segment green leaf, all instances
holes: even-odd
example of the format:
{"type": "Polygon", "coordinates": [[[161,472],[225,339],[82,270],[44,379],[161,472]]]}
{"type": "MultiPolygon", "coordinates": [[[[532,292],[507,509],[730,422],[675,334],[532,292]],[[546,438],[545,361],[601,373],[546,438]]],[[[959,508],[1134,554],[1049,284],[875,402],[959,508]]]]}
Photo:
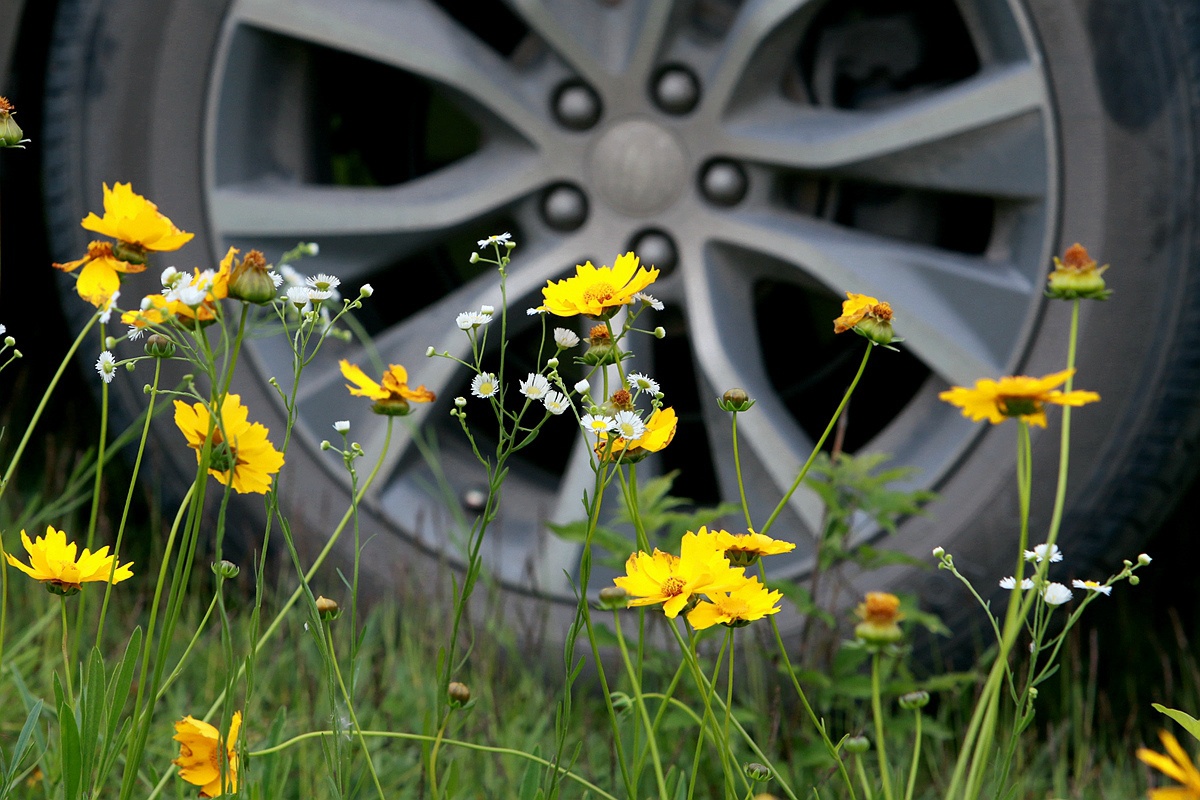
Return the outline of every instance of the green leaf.
{"type": "Polygon", "coordinates": [[[121,662],[114,673],[107,692],[107,704],[109,711],[107,737],[111,738],[120,717],[120,713],[124,706],[130,694],[134,673],[142,647],[142,629],[138,625],[131,635],[121,662]]]}
{"type": "Polygon", "coordinates": [[[79,704],[82,711],[82,731],[80,745],[82,774],[85,782],[90,782],[99,744],[101,724],[104,720],[106,699],[105,692],[105,671],[103,658],[98,648],[93,647],[87,663],[83,692],[79,704]]]}
{"type": "Polygon", "coordinates": [[[1157,703],[1151,703],[1152,707],[1156,710],[1172,719],[1179,724],[1194,738],[1200,741],[1200,721],[1181,711],[1169,708],[1157,703]]]}
{"type": "Polygon", "coordinates": [[[75,717],[71,708],[64,701],[59,707],[60,752],[62,761],[62,777],[64,788],[64,800],[78,800],[83,782],[83,767],[81,758],[79,733],[75,717]]]}
{"type": "Polygon", "coordinates": [[[539,780],[540,768],[532,761],[527,761],[520,781],[518,795],[519,800],[536,800],[540,792],[539,780]]]}
{"type": "Polygon", "coordinates": [[[26,752],[31,744],[31,740],[38,722],[43,704],[41,700],[37,700],[27,715],[26,720],[15,745],[3,784],[0,788],[0,796],[7,796],[15,781],[26,752]]]}

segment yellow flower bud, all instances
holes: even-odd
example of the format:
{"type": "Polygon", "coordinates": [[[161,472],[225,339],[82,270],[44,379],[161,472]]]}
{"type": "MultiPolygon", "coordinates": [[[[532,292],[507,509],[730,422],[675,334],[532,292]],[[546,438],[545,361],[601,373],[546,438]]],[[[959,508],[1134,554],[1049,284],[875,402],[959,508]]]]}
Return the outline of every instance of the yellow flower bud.
{"type": "Polygon", "coordinates": [[[1086,249],[1077,242],[1065,252],[1062,259],[1054,258],[1055,270],[1049,275],[1046,296],[1059,299],[1088,299],[1105,300],[1112,294],[1106,287],[1102,274],[1109,266],[1097,267],[1097,262],[1090,257],[1086,249]]]}

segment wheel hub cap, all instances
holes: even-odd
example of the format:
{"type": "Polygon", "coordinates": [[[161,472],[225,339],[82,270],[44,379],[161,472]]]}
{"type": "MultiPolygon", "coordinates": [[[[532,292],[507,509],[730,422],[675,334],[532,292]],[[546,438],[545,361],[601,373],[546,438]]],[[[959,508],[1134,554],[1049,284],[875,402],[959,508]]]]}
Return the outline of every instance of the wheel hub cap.
{"type": "Polygon", "coordinates": [[[599,137],[591,153],[590,162],[593,184],[600,197],[617,212],[634,217],[647,216],[663,210],[678,198],[686,182],[687,162],[681,145],[674,135],[663,127],[647,120],[635,119],[617,123],[599,137]]]}

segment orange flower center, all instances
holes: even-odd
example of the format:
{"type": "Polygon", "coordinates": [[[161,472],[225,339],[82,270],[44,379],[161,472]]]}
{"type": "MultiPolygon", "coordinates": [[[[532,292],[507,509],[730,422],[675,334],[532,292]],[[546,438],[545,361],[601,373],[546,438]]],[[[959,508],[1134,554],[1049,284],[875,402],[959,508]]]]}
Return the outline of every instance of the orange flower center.
{"type": "Polygon", "coordinates": [[[883,321],[891,321],[893,314],[890,304],[886,302],[881,302],[870,309],[868,313],[877,319],[883,321]]]}
{"type": "Polygon", "coordinates": [[[614,406],[623,410],[630,410],[632,407],[632,397],[629,391],[625,389],[619,389],[611,396],[611,401],[614,406]]]}
{"type": "Polygon", "coordinates": [[[721,598],[717,600],[716,605],[721,614],[732,619],[741,619],[745,617],[749,611],[749,604],[740,598],[730,597],[728,598],[721,598]]]}
{"type": "Polygon", "coordinates": [[[11,112],[15,109],[6,97],[0,96],[0,112],[11,112]]]}
{"type": "Polygon", "coordinates": [[[260,251],[254,250],[250,250],[246,255],[243,261],[243,266],[247,268],[257,268],[261,269],[266,267],[266,263],[264,255],[260,251]]]}
{"type": "Polygon", "coordinates": [[[863,617],[868,622],[879,624],[884,624],[897,621],[900,602],[894,594],[879,592],[867,592],[863,617]]]}
{"type": "Polygon", "coordinates": [[[1095,263],[1090,257],[1086,249],[1081,245],[1077,243],[1068,248],[1062,260],[1064,267],[1075,270],[1083,270],[1095,263]]]}
{"type": "Polygon", "coordinates": [[[105,257],[111,258],[114,257],[112,243],[101,241],[93,241],[88,244],[87,258],[94,259],[105,257]]]}
{"type": "Polygon", "coordinates": [[[589,304],[596,303],[603,304],[614,296],[616,289],[610,284],[606,282],[599,282],[592,285],[585,289],[582,296],[585,302],[589,304]]]}
{"type": "Polygon", "coordinates": [[[686,586],[686,582],[681,578],[674,576],[670,576],[661,584],[662,595],[672,597],[681,594],[686,586]]]}

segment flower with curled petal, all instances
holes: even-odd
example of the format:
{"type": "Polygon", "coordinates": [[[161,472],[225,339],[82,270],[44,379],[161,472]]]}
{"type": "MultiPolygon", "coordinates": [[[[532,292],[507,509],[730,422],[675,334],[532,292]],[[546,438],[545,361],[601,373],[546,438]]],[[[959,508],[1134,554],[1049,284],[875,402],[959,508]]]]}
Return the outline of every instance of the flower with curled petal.
{"type": "Polygon", "coordinates": [[[1167,756],[1146,748],[1139,748],[1136,753],[1138,759],[1183,785],[1153,788],[1147,792],[1151,800],[1200,800],[1200,772],[1174,736],[1167,731],[1160,731],[1159,737],[1167,752],[1167,756]]]}
{"type": "Polygon", "coordinates": [[[693,628],[701,630],[720,623],[729,627],[741,627],[770,614],[778,613],[781,609],[780,605],[781,591],[770,591],[753,576],[729,592],[706,591],[707,601],[701,600],[686,618],[693,628]]]}
{"type": "Polygon", "coordinates": [[[353,396],[366,397],[376,401],[372,409],[377,413],[388,415],[404,415],[409,413],[409,402],[422,403],[436,400],[436,395],[421,385],[414,389],[409,388],[407,372],[403,366],[395,364],[390,365],[382,377],[381,384],[371,379],[356,365],[351,364],[343,358],[339,364],[343,376],[355,385],[345,384],[347,388],[353,396]]]}
{"type": "Polygon", "coordinates": [[[190,715],[176,722],[174,740],[180,742],[180,756],[171,762],[179,767],[180,778],[201,788],[200,797],[211,798],[227,793],[236,793],[238,785],[238,760],[236,745],[242,719],[241,711],[233,713],[228,735],[224,740],[224,755],[221,751],[221,738],[217,728],[190,715]],[[224,788],[221,779],[222,767],[225,774],[224,788]]]}
{"type": "MultiPolygon", "coordinates": [[[[651,453],[660,451],[670,444],[674,437],[679,422],[673,408],[667,407],[656,410],[645,423],[643,432],[635,438],[629,439],[619,437],[614,440],[608,450],[608,459],[613,460],[622,459],[626,461],[638,461],[651,453]]],[[[602,434],[596,448],[598,454],[602,452],[606,446],[606,436],[602,434]]]]}
{"type": "Polygon", "coordinates": [[[627,252],[616,259],[612,268],[606,266],[594,267],[590,261],[577,267],[575,275],[558,282],[548,281],[542,291],[544,300],[539,309],[564,317],[583,315],[599,319],[611,317],[619,308],[633,302],[633,297],[657,279],[659,271],[653,268],[647,270],[640,266],[638,257],[632,252],[627,252]]]}
{"type": "Polygon", "coordinates": [[[984,378],[977,380],[974,388],[954,387],[939,394],[939,398],[961,408],[963,416],[975,421],[986,419],[993,424],[999,424],[1011,417],[1017,417],[1031,425],[1046,427],[1044,404],[1049,403],[1064,406],[1079,406],[1100,400],[1100,396],[1095,392],[1079,390],[1064,392],[1054,388],[1064,383],[1075,371],[1068,369],[1039,378],[1024,376],[1003,377],[998,381],[984,378]]]}
{"type": "Polygon", "coordinates": [[[193,238],[194,234],[182,231],[168,218],[159,212],[156,205],[132,190],[130,183],[114,183],[112,190],[104,183],[103,203],[105,212],[103,217],[99,217],[93,212],[82,220],[81,225],[84,229],[105,235],[141,249],[151,251],[175,251],[193,238]]]}
{"type": "Polygon", "coordinates": [[[638,552],[631,555],[626,563],[626,575],[614,578],[614,584],[629,593],[629,607],[638,607],[662,603],[664,614],[673,619],[687,606],[694,595],[734,590],[746,581],[743,568],[733,568],[721,552],[714,547],[712,537],[702,528],[695,532],[689,532],[682,537],[680,557],[655,549],[653,553],[638,552]]]}
{"type": "Polygon", "coordinates": [[[131,562],[119,566],[115,555],[109,555],[107,545],[93,552],[86,548],[79,552],[74,542],[68,543],[65,532],[48,525],[45,535],[31,541],[23,529],[20,534],[23,545],[29,557],[29,565],[22,563],[10,553],[5,553],[8,563],[35,579],[44,583],[49,590],[58,594],[68,595],[78,592],[84,582],[110,582],[115,584],[132,577],[131,562]]]}

